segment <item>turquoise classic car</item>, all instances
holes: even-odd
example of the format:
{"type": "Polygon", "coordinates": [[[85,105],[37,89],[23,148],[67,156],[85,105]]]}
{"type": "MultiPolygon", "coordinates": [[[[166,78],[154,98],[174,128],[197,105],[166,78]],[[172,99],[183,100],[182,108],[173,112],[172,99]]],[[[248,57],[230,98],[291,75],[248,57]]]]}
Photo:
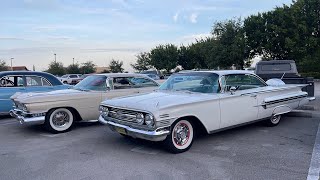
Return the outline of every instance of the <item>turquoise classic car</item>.
{"type": "Polygon", "coordinates": [[[43,72],[25,71],[5,71],[0,73],[0,115],[8,115],[13,106],[13,102],[11,101],[10,97],[16,93],[39,92],[50,91],[70,88],[70,85],[65,85],[56,78],[56,77],[51,74],[43,72]]]}

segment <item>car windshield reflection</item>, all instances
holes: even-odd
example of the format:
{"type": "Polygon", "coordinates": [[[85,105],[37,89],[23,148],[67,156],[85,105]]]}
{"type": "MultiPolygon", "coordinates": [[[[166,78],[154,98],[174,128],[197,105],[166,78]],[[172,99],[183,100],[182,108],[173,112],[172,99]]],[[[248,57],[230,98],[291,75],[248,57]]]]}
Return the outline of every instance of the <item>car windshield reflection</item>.
{"type": "Polygon", "coordinates": [[[171,76],[165,83],[161,85],[159,89],[162,90],[179,91],[188,92],[209,93],[218,93],[219,91],[219,85],[218,81],[219,77],[217,74],[209,73],[202,73],[204,74],[199,73],[195,74],[191,73],[187,73],[183,74],[176,74],[171,76]]]}
{"type": "Polygon", "coordinates": [[[87,77],[76,85],[75,84],[74,89],[80,90],[83,91],[105,91],[106,89],[106,76],[98,75],[92,75],[87,77]]]}

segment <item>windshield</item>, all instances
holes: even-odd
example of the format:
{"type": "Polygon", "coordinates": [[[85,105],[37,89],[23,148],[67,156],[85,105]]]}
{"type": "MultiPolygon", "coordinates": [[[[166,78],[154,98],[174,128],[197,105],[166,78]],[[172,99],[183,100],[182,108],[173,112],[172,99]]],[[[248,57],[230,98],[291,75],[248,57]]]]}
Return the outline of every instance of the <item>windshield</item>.
{"type": "Polygon", "coordinates": [[[74,86],[74,89],[83,90],[88,90],[101,91],[105,91],[106,89],[106,76],[92,75],[94,76],[89,76],[84,79],[78,83],[78,84],[74,86]]]}
{"type": "Polygon", "coordinates": [[[65,75],[61,76],[61,78],[67,78],[68,76],[69,75],[65,75]]]}
{"type": "Polygon", "coordinates": [[[170,77],[165,83],[161,85],[159,89],[163,90],[186,91],[204,93],[216,93],[220,90],[218,81],[219,77],[217,74],[209,73],[185,73],[181,74],[175,74],[171,76],[170,77]]]}

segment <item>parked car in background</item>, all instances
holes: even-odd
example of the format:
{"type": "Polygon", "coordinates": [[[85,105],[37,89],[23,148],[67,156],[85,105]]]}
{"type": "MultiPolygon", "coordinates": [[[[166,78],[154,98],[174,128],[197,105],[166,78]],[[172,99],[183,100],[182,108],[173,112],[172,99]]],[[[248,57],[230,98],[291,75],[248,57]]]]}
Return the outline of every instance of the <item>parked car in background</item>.
{"type": "Polygon", "coordinates": [[[61,75],[60,81],[65,84],[75,85],[76,84],[81,80],[82,80],[81,77],[83,75],[79,74],[67,74],[62,76],[61,75]]]}
{"type": "Polygon", "coordinates": [[[267,83],[253,73],[245,71],[226,70],[228,71],[203,71],[185,72],[173,74],[166,82],[161,85],[158,91],[153,92],[146,94],[114,99],[101,102],[99,121],[109,126],[112,130],[124,135],[154,141],[164,141],[165,146],[173,153],[178,153],[186,151],[191,147],[194,139],[195,133],[212,133],[226,129],[262,120],[269,126],[275,126],[279,124],[282,114],[288,113],[292,110],[309,102],[306,92],[300,91],[304,85],[279,85],[272,80],[267,83]]]}
{"type": "Polygon", "coordinates": [[[16,93],[38,92],[58,90],[61,89],[66,89],[70,87],[69,85],[65,85],[60,82],[56,77],[51,74],[43,72],[25,71],[5,71],[0,73],[0,113],[1,115],[5,114],[9,114],[9,112],[12,108],[13,104],[10,97],[16,93]]]}
{"type": "Polygon", "coordinates": [[[270,61],[261,61],[257,63],[255,71],[256,74],[266,81],[270,79],[277,78],[281,79],[281,80],[287,84],[308,84],[308,86],[304,87],[302,90],[308,93],[308,96],[313,97],[314,95],[314,81],[313,77],[301,77],[298,71],[294,60],[272,60],[270,61]]]}
{"type": "Polygon", "coordinates": [[[79,79],[76,80],[75,84],[77,84],[81,81],[87,77],[91,75],[94,75],[92,74],[84,74],[82,75],[81,75],[79,79]]]}
{"type": "Polygon", "coordinates": [[[109,99],[122,96],[126,96],[134,94],[150,92],[158,88],[158,84],[152,79],[140,74],[116,73],[110,73],[108,74],[104,74],[90,75],[71,89],[54,91],[47,93],[30,93],[13,96],[11,97],[15,105],[14,109],[11,111],[11,115],[22,123],[31,123],[44,124],[49,131],[56,133],[64,132],[70,130],[75,121],[98,121],[99,113],[99,104],[105,99],[109,99]]]}
{"type": "Polygon", "coordinates": [[[142,74],[148,74],[148,75],[152,74],[157,75],[160,79],[164,79],[164,77],[162,73],[160,71],[156,70],[149,70],[140,72],[142,74]]]}

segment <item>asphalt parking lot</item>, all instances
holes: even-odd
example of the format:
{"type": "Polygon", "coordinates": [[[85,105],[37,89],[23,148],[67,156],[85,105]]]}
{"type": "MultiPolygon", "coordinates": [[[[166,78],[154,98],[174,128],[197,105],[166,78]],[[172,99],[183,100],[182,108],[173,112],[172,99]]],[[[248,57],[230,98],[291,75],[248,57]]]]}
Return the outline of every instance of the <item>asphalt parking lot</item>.
{"type": "Polygon", "coordinates": [[[127,139],[115,133],[111,132],[108,128],[97,123],[78,123],[71,132],[60,134],[49,134],[39,126],[22,126],[13,119],[3,117],[0,121],[0,179],[133,179],[289,179],[306,179],[308,175],[316,137],[320,120],[320,83],[317,83],[316,95],[318,99],[299,111],[289,114],[283,118],[279,126],[270,128],[258,123],[198,138],[188,152],[174,155],[167,152],[162,148],[162,144],[138,140],[127,139]]]}

